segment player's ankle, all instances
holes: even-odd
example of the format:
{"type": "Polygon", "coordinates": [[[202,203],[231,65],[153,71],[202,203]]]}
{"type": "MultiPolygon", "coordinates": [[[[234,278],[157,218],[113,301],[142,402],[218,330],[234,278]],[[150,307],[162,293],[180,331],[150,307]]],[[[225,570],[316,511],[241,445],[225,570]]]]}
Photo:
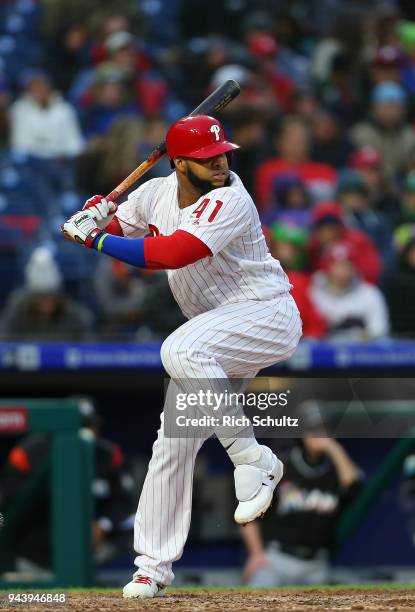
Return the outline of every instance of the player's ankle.
{"type": "Polygon", "coordinates": [[[238,465],[249,464],[253,464],[261,460],[262,452],[261,447],[256,440],[242,439],[237,439],[230,449],[228,451],[228,455],[235,467],[238,465]]]}
{"type": "Polygon", "coordinates": [[[274,458],[273,460],[274,455],[270,448],[264,445],[260,445],[261,454],[258,460],[248,463],[251,465],[259,468],[266,471],[270,471],[274,464],[274,458]]]}

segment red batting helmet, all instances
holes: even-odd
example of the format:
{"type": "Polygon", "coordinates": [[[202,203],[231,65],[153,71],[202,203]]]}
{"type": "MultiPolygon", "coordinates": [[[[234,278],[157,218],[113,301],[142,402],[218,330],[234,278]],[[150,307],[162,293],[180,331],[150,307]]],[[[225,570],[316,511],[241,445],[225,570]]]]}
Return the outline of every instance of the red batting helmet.
{"type": "Polygon", "coordinates": [[[195,116],[183,118],[175,122],[168,131],[166,139],[167,151],[168,156],[171,160],[176,157],[185,157],[199,159],[210,158],[239,148],[239,146],[230,142],[226,141],[223,127],[221,123],[212,117],[205,115],[197,115],[195,116]]]}

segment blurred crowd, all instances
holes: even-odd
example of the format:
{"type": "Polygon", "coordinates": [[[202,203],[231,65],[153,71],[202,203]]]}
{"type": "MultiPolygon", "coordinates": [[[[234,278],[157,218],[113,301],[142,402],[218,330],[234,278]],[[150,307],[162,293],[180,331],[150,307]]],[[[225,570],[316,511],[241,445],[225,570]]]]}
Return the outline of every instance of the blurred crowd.
{"type": "MultiPolygon", "coordinates": [[[[414,337],[415,329],[412,305],[415,301],[415,5],[407,0],[199,0],[117,0],[11,0],[0,4],[0,328],[1,338],[80,338],[98,337],[144,339],[164,337],[183,320],[171,297],[163,273],[144,273],[63,241],[58,226],[93,193],[108,193],[163,139],[170,123],[191,111],[213,89],[231,77],[241,83],[242,93],[220,116],[231,139],[242,146],[231,166],[241,177],[257,205],[271,253],[281,261],[294,287],[293,293],[302,314],[305,337],[361,341],[391,336],[414,337]]],[[[165,158],[143,180],[172,172],[165,158]]]]}

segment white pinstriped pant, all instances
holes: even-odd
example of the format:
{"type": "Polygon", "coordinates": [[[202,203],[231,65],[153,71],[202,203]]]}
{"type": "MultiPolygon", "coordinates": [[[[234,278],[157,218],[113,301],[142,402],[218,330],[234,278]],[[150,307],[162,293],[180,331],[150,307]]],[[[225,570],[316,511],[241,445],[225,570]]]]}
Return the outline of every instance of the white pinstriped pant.
{"type": "MultiPolygon", "coordinates": [[[[301,335],[301,320],[293,298],[288,293],[272,300],[264,301],[250,301],[226,305],[201,314],[182,325],[164,341],[161,351],[162,362],[168,374],[182,384],[191,379],[220,379],[235,378],[251,380],[259,370],[289,358],[295,350],[301,335]]],[[[135,522],[134,547],[138,555],[134,562],[140,571],[164,585],[170,584],[174,578],[172,563],[181,557],[190,526],[192,498],[193,473],[196,456],[205,438],[170,438],[164,436],[163,415],[139,502],[135,522]]]]}

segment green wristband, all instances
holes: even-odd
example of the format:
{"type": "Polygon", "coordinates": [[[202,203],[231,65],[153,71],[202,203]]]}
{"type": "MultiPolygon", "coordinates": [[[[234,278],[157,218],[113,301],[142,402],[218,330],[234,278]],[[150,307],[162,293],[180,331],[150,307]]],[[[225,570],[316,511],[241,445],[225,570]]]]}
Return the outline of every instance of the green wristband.
{"type": "Polygon", "coordinates": [[[100,253],[102,250],[102,246],[105,239],[109,234],[108,233],[104,233],[99,239],[97,245],[97,249],[100,253]]]}

